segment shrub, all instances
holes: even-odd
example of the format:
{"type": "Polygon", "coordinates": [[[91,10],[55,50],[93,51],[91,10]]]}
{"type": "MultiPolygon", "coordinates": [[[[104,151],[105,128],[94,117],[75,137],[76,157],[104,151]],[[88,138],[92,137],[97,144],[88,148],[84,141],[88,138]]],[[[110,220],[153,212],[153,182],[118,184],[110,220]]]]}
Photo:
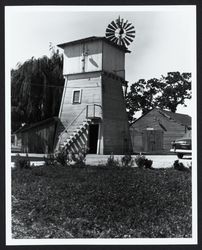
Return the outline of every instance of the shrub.
{"type": "Polygon", "coordinates": [[[56,154],[56,158],[55,158],[57,162],[61,164],[62,166],[66,166],[67,164],[67,156],[68,152],[64,150],[62,150],[56,154]]]}
{"type": "Polygon", "coordinates": [[[27,153],[26,156],[27,157],[20,156],[20,154],[17,154],[16,156],[15,163],[15,167],[18,169],[30,169],[31,167],[29,157],[27,153]]]}
{"type": "Polygon", "coordinates": [[[120,165],[118,159],[116,161],[114,158],[113,152],[107,160],[106,167],[115,168],[120,167],[120,165]]]}
{"type": "Polygon", "coordinates": [[[128,154],[124,155],[121,159],[122,165],[124,167],[131,167],[132,166],[134,161],[133,160],[131,156],[132,155],[126,155],[128,154]]]}
{"type": "Polygon", "coordinates": [[[138,155],[137,157],[136,155],[135,161],[136,165],[140,168],[143,168],[144,166],[145,161],[145,157],[142,155],[138,155]]]}
{"type": "Polygon", "coordinates": [[[53,154],[48,154],[47,157],[44,157],[45,165],[48,166],[54,166],[55,160],[55,158],[53,154]]]}
{"type": "Polygon", "coordinates": [[[153,161],[148,159],[145,159],[145,164],[144,162],[145,168],[147,168],[151,169],[152,167],[153,161]]]}
{"type": "Polygon", "coordinates": [[[137,157],[136,155],[135,161],[136,165],[140,168],[147,168],[151,169],[152,167],[153,161],[148,159],[144,156],[142,155],[138,155],[137,157]]]}
{"type": "Polygon", "coordinates": [[[85,166],[86,156],[88,149],[84,147],[83,147],[79,153],[77,154],[72,153],[72,158],[75,163],[77,167],[83,167],[85,166]]]}
{"type": "Polygon", "coordinates": [[[190,171],[190,169],[184,166],[185,165],[181,162],[178,161],[180,160],[176,160],[173,165],[173,167],[175,170],[184,171],[190,171]]]}

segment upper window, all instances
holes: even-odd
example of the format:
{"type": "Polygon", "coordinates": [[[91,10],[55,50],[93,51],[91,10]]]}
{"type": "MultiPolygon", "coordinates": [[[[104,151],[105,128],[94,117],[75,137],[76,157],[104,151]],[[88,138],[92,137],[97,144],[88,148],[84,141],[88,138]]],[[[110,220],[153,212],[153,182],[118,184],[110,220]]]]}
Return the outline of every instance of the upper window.
{"type": "Polygon", "coordinates": [[[73,98],[72,103],[75,104],[81,103],[81,90],[74,90],[73,93],[73,98]]]}

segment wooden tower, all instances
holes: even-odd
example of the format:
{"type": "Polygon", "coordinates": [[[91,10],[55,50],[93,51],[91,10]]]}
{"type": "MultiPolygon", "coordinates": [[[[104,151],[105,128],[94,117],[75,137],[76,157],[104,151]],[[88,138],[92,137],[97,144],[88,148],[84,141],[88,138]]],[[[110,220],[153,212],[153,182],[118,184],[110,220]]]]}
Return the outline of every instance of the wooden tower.
{"type": "Polygon", "coordinates": [[[64,50],[64,59],[63,74],[65,79],[65,83],[61,105],[59,114],[60,124],[58,132],[58,137],[56,145],[56,150],[65,147],[73,152],[77,152],[84,148],[88,148],[88,152],[94,154],[123,154],[130,150],[130,143],[129,129],[125,103],[124,92],[127,86],[125,79],[125,53],[129,52],[126,47],[115,43],[104,37],[90,37],[57,45],[64,50]]]}

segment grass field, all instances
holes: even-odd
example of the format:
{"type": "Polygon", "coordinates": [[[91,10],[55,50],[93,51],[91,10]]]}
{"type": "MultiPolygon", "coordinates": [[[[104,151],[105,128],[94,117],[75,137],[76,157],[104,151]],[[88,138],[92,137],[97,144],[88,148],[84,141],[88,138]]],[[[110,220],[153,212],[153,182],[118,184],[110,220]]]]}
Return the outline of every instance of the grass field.
{"type": "Polygon", "coordinates": [[[169,169],[161,169],[155,170],[134,168],[132,169],[113,169],[101,167],[94,167],[76,168],[43,166],[30,169],[16,169],[12,170],[12,228],[13,238],[128,238],[139,238],[147,237],[151,238],[184,237],[191,237],[192,233],[191,188],[191,173],[169,169]]]}

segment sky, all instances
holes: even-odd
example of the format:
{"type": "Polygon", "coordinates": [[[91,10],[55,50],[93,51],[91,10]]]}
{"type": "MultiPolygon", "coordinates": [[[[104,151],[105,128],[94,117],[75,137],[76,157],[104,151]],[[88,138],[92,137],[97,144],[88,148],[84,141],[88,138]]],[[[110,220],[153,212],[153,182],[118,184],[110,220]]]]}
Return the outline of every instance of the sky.
{"type": "MultiPolygon", "coordinates": [[[[128,20],[135,26],[136,36],[134,40],[128,47],[131,53],[126,54],[125,68],[126,72],[126,80],[129,81],[129,86],[140,79],[144,79],[159,78],[171,71],[188,72],[195,74],[195,62],[196,58],[195,43],[196,36],[195,25],[195,7],[191,6],[139,6],[105,6],[101,7],[85,6],[81,7],[77,6],[19,6],[13,7],[7,7],[5,12],[6,64],[10,69],[15,68],[18,62],[22,63],[34,56],[36,58],[46,55],[50,56],[49,46],[50,42],[55,46],[59,44],[91,36],[105,36],[105,31],[109,23],[114,20],[119,16],[128,20]]],[[[183,113],[191,115],[193,108],[193,99],[187,102],[188,108],[179,107],[177,112],[183,113]]],[[[195,82],[193,81],[192,87],[195,87],[195,82]]]]}

